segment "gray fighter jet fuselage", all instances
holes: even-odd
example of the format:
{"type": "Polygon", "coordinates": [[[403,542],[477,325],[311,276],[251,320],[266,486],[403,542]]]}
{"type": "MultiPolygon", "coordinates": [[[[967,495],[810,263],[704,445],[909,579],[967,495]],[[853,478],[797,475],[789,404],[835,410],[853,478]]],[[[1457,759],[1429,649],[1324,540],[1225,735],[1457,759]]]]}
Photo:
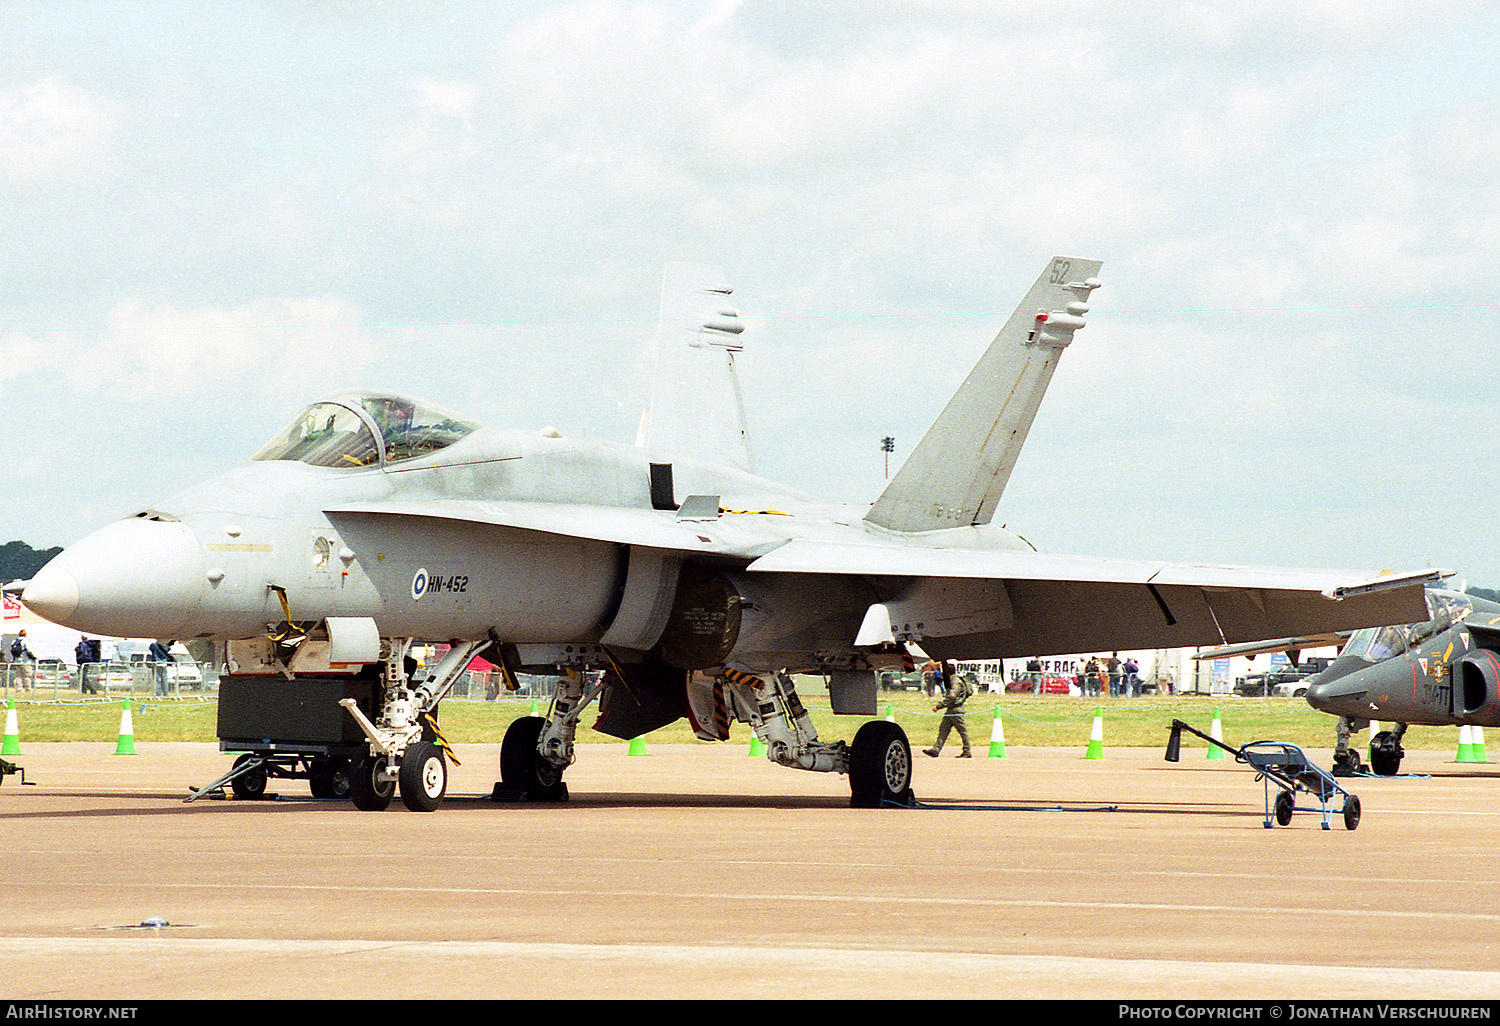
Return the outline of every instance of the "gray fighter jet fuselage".
{"type": "MultiPolygon", "coordinates": [[[[400,463],[377,457],[357,465],[341,454],[313,465],[272,449],[249,464],[163,499],[155,507],[90,535],[28,584],[25,597],[32,608],[103,634],[228,640],[254,636],[282,617],[285,596],[292,621],[328,617],[375,617],[384,636],[481,640],[496,634],[515,644],[598,643],[615,627],[631,572],[628,542],[691,550],[701,566],[741,563],[792,538],[854,535],[861,511],[824,504],[747,473],[678,460],[669,466],[674,487],[718,499],[695,520],[691,510],[653,510],[649,457],[639,448],[594,440],[573,441],[552,430],[533,433],[464,425],[448,445],[400,463]]],[[[357,417],[368,404],[412,401],[374,393],[348,393],[326,400],[298,419],[320,419],[336,408],[357,417]]],[[[973,532],[995,549],[1021,549],[1022,542],[996,526],[973,532]]],[[[810,645],[784,650],[783,664],[797,669],[810,645]]],[[[843,614],[859,619],[869,602],[843,614]]],[[[379,429],[371,421],[366,446],[379,429]]],[[[837,602],[824,612],[836,619],[837,602]]]]}

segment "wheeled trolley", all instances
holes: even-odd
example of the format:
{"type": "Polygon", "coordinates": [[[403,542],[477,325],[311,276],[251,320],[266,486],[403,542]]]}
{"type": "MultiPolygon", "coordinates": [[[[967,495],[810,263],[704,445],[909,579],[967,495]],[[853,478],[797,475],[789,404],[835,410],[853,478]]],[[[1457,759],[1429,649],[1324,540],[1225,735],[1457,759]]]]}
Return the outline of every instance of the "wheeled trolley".
{"type": "Polygon", "coordinates": [[[245,740],[221,740],[220,751],[240,753],[229,771],[211,784],[194,790],[187,802],[218,791],[227,784],[237,799],[263,799],[270,779],[307,779],[314,798],[350,798],[351,767],[363,752],[363,746],[292,744],[245,740]]]}
{"type": "Polygon", "coordinates": [[[1265,827],[1289,824],[1295,811],[1316,811],[1310,806],[1297,806],[1295,796],[1300,792],[1316,797],[1324,831],[1329,830],[1332,815],[1341,815],[1347,830],[1356,830],[1362,815],[1359,798],[1340,786],[1331,774],[1311,762],[1298,746],[1286,742],[1256,741],[1235,749],[1179,720],[1174,719],[1165,756],[1167,761],[1179,762],[1181,733],[1187,731],[1234,755],[1236,761],[1252,766],[1265,787],[1265,827]]]}
{"type": "Polygon", "coordinates": [[[336,675],[299,677],[295,680],[264,676],[234,675],[221,677],[218,724],[221,751],[240,753],[229,771],[211,784],[193,790],[187,802],[228,787],[236,798],[253,799],[264,797],[269,779],[308,779],[313,798],[350,798],[352,778],[358,764],[368,755],[367,739],[339,703],[348,698],[369,715],[378,708],[379,681],[367,676],[336,675]]]}

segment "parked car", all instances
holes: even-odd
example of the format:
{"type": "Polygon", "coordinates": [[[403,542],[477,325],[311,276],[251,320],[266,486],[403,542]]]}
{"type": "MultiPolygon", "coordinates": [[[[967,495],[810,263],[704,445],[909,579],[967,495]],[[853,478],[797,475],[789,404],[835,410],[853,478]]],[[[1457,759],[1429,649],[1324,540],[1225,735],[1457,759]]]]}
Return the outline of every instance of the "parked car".
{"type": "MultiPolygon", "coordinates": [[[[1075,680],[1071,677],[1053,674],[1040,674],[1040,694],[1070,694],[1075,680]]],[[[1035,679],[1028,673],[1006,683],[1006,693],[1031,694],[1038,693],[1035,679]]]]}
{"type": "Polygon", "coordinates": [[[105,690],[130,690],[134,681],[134,673],[130,663],[127,659],[115,658],[101,665],[99,678],[105,690]]]}
{"type": "Polygon", "coordinates": [[[1276,666],[1262,673],[1251,674],[1239,680],[1234,689],[1235,694],[1245,697],[1261,697],[1269,694],[1290,694],[1294,685],[1303,680],[1314,672],[1306,665],[1295,665],[1286,664],[1276,666]]]}
{"type": "Polygon", "coordinates": [[[66,685],[71,683],[72,675],[72,667],[61,659],[55,658],[39,658],[33,668],[33,687],[66,685]]]}
{"type": "MultiPolygon", "coordinates": [[[[170,660],[166,665],[166,674],[169,687],[172,691],[194,690],[201,691],[203,687],[202,671],[186,651],[174,648],[170,653],[170,660]]],[[[129,657],[129,668],[135,679],[142,686],[154,687],[155,681],[154,673],[156,665],[147,654],[136,652],[129,657]]]]}
{"type": "Polygon", "coordinates": [[[903,673],[892,671],[882,671],[879,675],[879,685],[882,690],[912,690],[921,691],[923,684],[921,671],[914,671],[903,673]]]}

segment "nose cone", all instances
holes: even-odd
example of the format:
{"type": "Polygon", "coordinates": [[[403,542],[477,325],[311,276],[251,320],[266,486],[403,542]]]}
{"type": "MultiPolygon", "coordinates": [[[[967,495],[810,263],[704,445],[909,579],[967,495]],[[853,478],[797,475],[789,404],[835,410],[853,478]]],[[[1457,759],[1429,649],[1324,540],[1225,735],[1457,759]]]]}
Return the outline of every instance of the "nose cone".
{"type": "Polygon", "coordinates": [[[65,623],[77,609],[79,594],[77,583],[71,574],[58,565],[58,559],[53,559],[27,583],[22,601],[30,610],[47,619],[57,623],[65,623]]]}
{"type": "Polygon", "coordinates": [[[183,523],[135,518],[114,523],[64,550],[37,573],[27,585],[21,599],[28,608],[44,618],[87,633],[119,637],[183,637],[195,632],[186,629],[207,588],[202,550],[191,530],[183,523]]]}
{"type": "Polygon", "coordinates": [[[1337,662],[1309,683],[1305,697],[1313,708],[1323,712],[1358,717],[1365,709],[1370,683],[1367,672],[1368,664],[1359,669],[1342,667],[1337,662]]]}

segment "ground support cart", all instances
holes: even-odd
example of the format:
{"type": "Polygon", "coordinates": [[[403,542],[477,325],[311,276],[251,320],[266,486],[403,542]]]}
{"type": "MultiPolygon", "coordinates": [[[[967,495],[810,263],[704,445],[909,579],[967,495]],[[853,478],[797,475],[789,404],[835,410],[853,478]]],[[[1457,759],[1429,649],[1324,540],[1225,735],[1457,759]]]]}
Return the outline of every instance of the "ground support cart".
{"type": "Polygon", "coordinates": [[[1237,761],[1251,766],[1265,785],[1265,828],[1289,825],[1294,811],[1320,811],[1322,818],[1322,829],[1331,830],[1330,819],[1333,814],[1341,815],[1347,830],[1357,829],[1361,815],[1360,799],[1339,785],[1332,775],[1311,762],[1298,746],[1286,742],[1256,741],[1235,749],[1179,720],[1173,720],[1165,758],[1169,762],[1179,761],[1181,734],[1185,730],[1234,755],[1237,761]],[[1317,798],[1318,806],[1297,806],[1295,796],[1299,791],[1317,798]],[[1277,793],[1272,798],[1273,782],[1277,793]],[[1338,808],[1334,808],[1335,799],[1339,799],[1338,808]]]}
{"type": "Polygon", "coordinates": [[[236,798],[264,798],[269,779],[308,779],[314,798],[349,798],[352,768],[368,751],[367,739],[339,702],[348,697],[370,716],[378,707],[379,680],[368,676],[299,677],[290,681],[280,677],[232,675],[220,679],[218,730],[221,751],[241,753],[227,774],[205,787],[194,789],[187,802],[222,790],[227,784],[236,798]]]}

